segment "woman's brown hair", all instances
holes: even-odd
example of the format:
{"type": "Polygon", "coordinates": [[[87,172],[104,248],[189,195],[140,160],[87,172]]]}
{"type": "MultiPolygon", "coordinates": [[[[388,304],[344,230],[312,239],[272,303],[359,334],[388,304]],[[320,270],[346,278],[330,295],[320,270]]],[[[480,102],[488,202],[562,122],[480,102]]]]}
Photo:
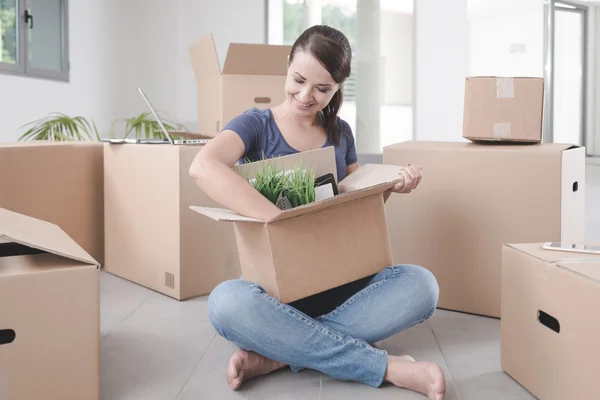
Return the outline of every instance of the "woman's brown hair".
{"type": "Polygon", "coordinates": [[[330,74],[336,83],[340,84],[340,88],[334,95],[329,103],[322,111],[324,119],[326,131],[330,142],[336,146],[339,145],[341,128],[338,123],[338,114],[343,101],[343,84],[349,76],[351,72],[351,58],[352,56],[351,47],[347,38],[343,33],[335,29],[325,25],[317,25],[309,28],[302,33],[295,42],[292,47],[289,58],[289,64],[293,61],[294,54],[298,51],[304,51],[316,58],[330,74]]]}

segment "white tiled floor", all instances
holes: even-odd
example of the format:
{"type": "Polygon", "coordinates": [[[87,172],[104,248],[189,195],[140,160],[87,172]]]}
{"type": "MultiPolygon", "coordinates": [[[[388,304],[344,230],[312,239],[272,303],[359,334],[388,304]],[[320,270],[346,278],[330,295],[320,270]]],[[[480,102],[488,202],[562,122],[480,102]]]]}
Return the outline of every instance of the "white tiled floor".
{"type": "MultiPolygon", "coordinates": [[[[101,276],[101,320],[102,330],[101,353],[101,387],[103,400],[141,399],[148,400],[235,399],[397,399],[410,400],[425,399],[424,396],[390,386],[375,389],[358,384],[337,381],[315,371],[307,371],[297,374],[283,370],[269,376],[249,381],[239,393],[230,391],[225,380],[225,370],[228,358],[236,348],[217,335],[207,319],[205,298],[180,302],[103,272],[101,276]]],[[[502,371],[500,365],[499,320],[446,311],[438,310],[430,320],[382,342],[379,346],[394,354],[410,354],[419,359],[426,359],[439,363],[446,372],[448,393],[446,399],[468,400],[533,399],[521,386],[502,371]]],[[[586,240],[600,242],[600,166],[589,165],[587,169],[586,240]]]]}

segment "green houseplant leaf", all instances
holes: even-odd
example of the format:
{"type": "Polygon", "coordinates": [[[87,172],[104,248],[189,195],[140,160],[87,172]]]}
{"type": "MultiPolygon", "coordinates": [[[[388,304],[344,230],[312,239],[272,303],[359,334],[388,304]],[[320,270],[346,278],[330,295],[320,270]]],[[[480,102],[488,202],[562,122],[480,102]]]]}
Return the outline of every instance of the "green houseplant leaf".
{"type": "Polygon", "coordinates": [[[100,139],[96,125],[80,116],[72,117],[62,113],[51,113],[50,115],[31,122],[23,126],[25,132],[19,137],[19,141],[34,140],[65,141],[82,141],[86,140],[95,141],[99,141],[100,139]]]}

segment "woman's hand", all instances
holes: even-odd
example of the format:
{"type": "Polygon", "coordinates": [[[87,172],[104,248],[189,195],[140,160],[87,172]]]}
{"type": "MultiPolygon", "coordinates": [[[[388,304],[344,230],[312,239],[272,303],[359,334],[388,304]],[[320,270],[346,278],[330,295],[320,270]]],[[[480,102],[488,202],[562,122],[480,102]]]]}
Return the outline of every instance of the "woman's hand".
{"type": "Polygon", "coordinates": [[[392,192],[399,193],[409,193],[416,188],[419,184],[421,180],[422,176],[422,168],[419,166],[409,164],[401,169],[400,174],[402,176],[403,180],[395,185],[391,190],[392,192]]]}

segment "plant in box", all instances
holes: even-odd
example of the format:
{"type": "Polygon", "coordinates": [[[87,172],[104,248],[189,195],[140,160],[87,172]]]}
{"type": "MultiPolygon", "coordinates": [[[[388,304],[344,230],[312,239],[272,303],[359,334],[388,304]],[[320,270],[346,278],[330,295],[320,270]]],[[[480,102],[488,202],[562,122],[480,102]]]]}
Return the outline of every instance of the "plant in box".
{"type": "Polygon", "coordinates": [[[292,208],[311,203],[315,201],[315,169],[305,169],[301,164],[289,172],[286,186],[282,194],[281,193],[283,201],[288,200],[292,208]]]}
{"type": "Polygon", "coordinates": [[[281,209],[289,209],[314,202],[315,200],[315,168],[305,168],[301,163],[293,169],[288,170],[278,169],[273,162],[265,160],[264,156],[260,168],[255,170],[255,177],[248,180],[258,191],[270,201],[281,209]]]}

